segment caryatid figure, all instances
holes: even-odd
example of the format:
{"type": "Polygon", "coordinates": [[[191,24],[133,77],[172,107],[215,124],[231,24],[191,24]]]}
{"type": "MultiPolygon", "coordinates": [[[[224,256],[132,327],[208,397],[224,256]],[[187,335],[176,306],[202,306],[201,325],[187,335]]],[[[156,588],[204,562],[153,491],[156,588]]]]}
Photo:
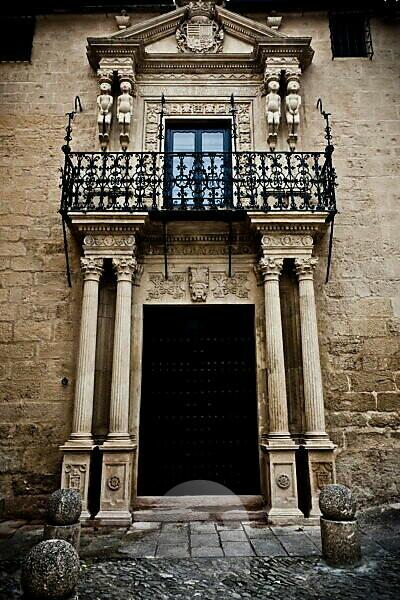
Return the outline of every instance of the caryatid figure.
{"type": "Polygon", "coordinates": [[[278,93],[279,87],[279,83],[277,79],[270,79],[267,85],[268,89],[268,93],[266,96],[266,111],[268,130],[268,143],[271,150],[274,150],[276,146],[277,140],[281,117],[281,98],[278,93]]]}
{"type": "Polygon", "coordinates": [[[97,97],[98,115],[97,122],[98,122],[100,146],[104,151],[107,147],[109,142],[109,138],[112,116],[113,97],[111,94],[111,84],[103,81],[100,85],[101,94],[97,97]]]}
{"type": "Polygon", "coordinates": [[[294,151],[295,149],[298,137],[298,131],[300,120],[300,115],[301,97],[298,93],[300,86],[299,82],[296,79],[288,80],[287,86],[286,107],[286,119],[288,127],[288,143],[291,150],[294,151]]]}
{"type": "Polygon", "coordinates": [[[117,105],[117,115],[120,131],[120,141],[121,147],[124,151],[128,148],[130,139],[130,127],[133,110],[132,85],[129,81],[123,80],[120,85],[121,94],[118,98],[117,105]]]}

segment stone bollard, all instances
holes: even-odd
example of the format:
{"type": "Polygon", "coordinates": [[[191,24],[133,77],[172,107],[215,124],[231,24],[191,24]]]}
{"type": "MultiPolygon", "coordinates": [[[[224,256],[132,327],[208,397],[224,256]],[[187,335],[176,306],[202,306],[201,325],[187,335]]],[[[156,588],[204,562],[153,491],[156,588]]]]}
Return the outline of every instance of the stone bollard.
{"type": "Polygon", "coordinates": [[[64,540],[45,540],[33,547],[23,561],[21,575],[21,584],[24,595],[24,600],[68,600],[76,597],[74,591],[78,580],[80,567],[78,554],[73,546],[64,540]]]}
{"type": "Polygon", "coordinates": [[[47,522],[44,528],[43,540],[55,539],[64,540],[72,544],[75,549],[79,551],[81,525],[79,521],[82,508],[80,495],[76,490],[70,489],[60,489],[55,492],[49,497],[47,507],[47,522]]]}
{"type": "Polygon", "coordinates": [[[327,564],[334,567],[348,567],[358,565],[361,560],[361,553],[360,540],[357,520],[355,518],[356,505],[350,489],[344,485],[334,484],[330,484],[323,487],[320,493],[319,501],[319,505],[322,515],[320,519],[321,530],[322,550],[323,556],[327,564]]]}

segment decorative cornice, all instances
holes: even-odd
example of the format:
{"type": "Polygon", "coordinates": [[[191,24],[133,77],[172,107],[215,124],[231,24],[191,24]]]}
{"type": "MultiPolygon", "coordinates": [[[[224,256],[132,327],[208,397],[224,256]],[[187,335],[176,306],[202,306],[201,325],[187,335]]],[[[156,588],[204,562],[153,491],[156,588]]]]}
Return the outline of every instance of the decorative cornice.
{"type": "Polygon", "coordinates": [[[98,69],[100,58],[113,56],[134,58],[137,65],[137,71],[143,73],[198,71],[208,72],[214,70],[252,72],[263,72],[266,56],[296,57],[302,68],[306,68],[312,59],[313,51],[310,45],[311,37],[289,37],[264,25],[220,7],[216,7],[216,17],[226,31],[245,42],[253,44],[253,51],[241,56],[237,54],[207,54],[201,55],[191,54],[171,55],[171,53],[148,54],[145,49],[146,45],[157,41],[174,33],[184,17],[186,9],[184,7],[117,32],[108,37],[96,38],[88,38],[87,50],[89,62],[94,69],[98,69]]]}

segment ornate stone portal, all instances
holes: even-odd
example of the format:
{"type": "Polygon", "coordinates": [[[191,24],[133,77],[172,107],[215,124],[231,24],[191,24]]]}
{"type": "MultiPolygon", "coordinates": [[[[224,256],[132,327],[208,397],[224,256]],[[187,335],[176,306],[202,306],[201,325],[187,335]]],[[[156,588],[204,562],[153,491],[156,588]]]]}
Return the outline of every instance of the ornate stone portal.
{"type": "MultiPolygon", "coordinates": [[[[303,519],[298,504],[296,454],[300,445],[307,453],[312,516],[317,514],[318,493],[324,483],[335,479],[332,444],[325,431],[322,387],[313,281],[315,240],[325,227],[325,213],[248,213],[246,224],[240,225],[233,245],[233,269],[229,277],[227,224],[197,221],[187,225],[176,222],[168,240],[168,279],[165,275],[164,241],[153,240],[147,213],[69,214],[83,247],[82,272],[84,278],[81,327],[73,426],[69,441],[63,446],[62,486],[81,490],[85,518],[89,518],[88,496],[91,453],[95,444],[92,433],[98,296],[103,267],[112,264],[116,297],[109,420],[105,429],[109,433],[100,448],[102,457],[101,506],[97,518],[101,523],[129,524],[136,493],[136,471],[141,389],[142,312],[144,304],[237,303],[256,305],[257,384],[262,491],[271,521],[286,523],[303,519]],[[289,423],[279,279],[288,259],[292,260],[298,278],[306,429],[293,439],[289,423]],[[260,238],[256,248],[251,230],[260,238]],[[258,265],[259,286],[253,272],[258,265]],[[263,255],[257,263],[257,251],[263,255]]],[[[300,74],[313,57],[309,38],[287,39],[284,35],[234,14],[213,3],[200,1],[144,23],[128,27],[107,38],[89,39],[89,60],[98,73],[101,93],[98,97],[97,127],[102,151],[109,149],[113,114],[121,149],[125,152],[135,143],[140,150],[151,152],[159,151],[159,83],[166,81],[178,88],[164,110],[166,118],[215,120],[232,118],[227,85],[244,86],[235,99],[238,151],[280,149],[283,111],[286,118],[287,138],[291,151],[297,147],[301,109],[299,90],[300,74]],[[194,85],[187,92],[185,76],[191,73],[215,78],[213,97],[203,96],[204,87],[194,85]],[[228,38],[236,36],[244,50],[242,56],[228,51],[228,38]],[[121,94],[114,101],[110,93],[112,83],[119,83],[121,94]],[[256,89],[264,76],[264,90],[256,89]],[[279,94],[280,89],[287,95],[283,100],[279,94]]]]}

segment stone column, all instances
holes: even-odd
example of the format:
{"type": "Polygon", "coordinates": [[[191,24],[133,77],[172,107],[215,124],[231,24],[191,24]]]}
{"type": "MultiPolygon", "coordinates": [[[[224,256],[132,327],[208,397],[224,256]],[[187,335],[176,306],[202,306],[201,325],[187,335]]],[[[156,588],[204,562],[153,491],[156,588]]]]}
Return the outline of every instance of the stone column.
{"type": "Polygon", "coordinates": [[[81,495],[83,508],[81,518],[86,519],[89,515],[87,507],[91,451],[93,447],[93,439],[91,431],[92,425],[94,385],[98,304],[99,290],[99,282],[103,267],[103,258],[86,257],[81,259],[81,266],[84,277],[80,337],[76,381],[72,431],[69,439],[61,449],[63,453],[62,480],[61,487],[77,489],[81,495]]]}
{"type": "Polygon", "coordinates": [[[303,370],[306,430],[304,434],[304,444],[308,451],[308,461],[310,478],[311,498],[311,516],[319,516],[318,497],[322,486],[335,481],[335,473],[333,455],[334,445],[330,440],[325,430],[325,420],[322,379],[318,339],[317,318],[314,289],[313,274],[318,258],[307,257],[295,258],[295,267],[299,282],[300,312],[303,370]]]}
{"type": "Polygon", "coordinates": [[[269,504],[268,516],[271,522],[298,522],[303,515],[298,507],[295,455],[296,446],[290,436],[288,428],[288,414],[282,329],[279,284],[279,279],[283,264],[283,258],[267,256],[265,252],[258,266],[264,279],[267,376],[269,415],[269,431],[266,443],[261,445],[265,455],[267,471],[266,476],[269,492],[268,504],[269,504]]]}
{"type": "Polygon", "coordinates": [[[288,427],[288,415],[285,370],[280,300],[279,279],[283,264],[283,259],[279,258],[265,257],[260,260],[259,267],[263,277],[264,285],[265,307],[266,335],[268,375],[269,416],[269,439],[290,439],[288,427]]]}
{"type": "Polygon", "coordinates": [[[132,289],[133,277],[137,269],[136,259],[132,257],[116,257],[111,260],[117,277],[117,292],[115,322],[112,378],[110,410],[110,424],[108,436],[102,448],[103,458],[100,513],[95,518],[105,524],[126,525],[131,523],[130,503],[133,454],[136,448],[131,439],[129,432],[129,392],[131,345],[131,323],[132,289]]]}
{"type": "Polygon", "coordinates": [[[117,293],[114,338],[114,345],[110,413],[110,423],[108,441],[115,440],[129,440],[128,426],[129,416],[129,394],[130,360],[131,351],[130,347],[131,333],[132,278],[137,267],[137,261],[133,258],[116,258],[112,260],[117,277],[117,293]]]}
{"type": "Polygon", "coordinates": [[[299,283],[300,309],[303,367],[305,405],[306,439],[319,439],[326,440],[328,436],[325,431],[325,421],[322,380],[319,349],[316,310],[313,279],[313,273],[318,258],[304,257],[295,259],[295,265],[299,283]]]}

